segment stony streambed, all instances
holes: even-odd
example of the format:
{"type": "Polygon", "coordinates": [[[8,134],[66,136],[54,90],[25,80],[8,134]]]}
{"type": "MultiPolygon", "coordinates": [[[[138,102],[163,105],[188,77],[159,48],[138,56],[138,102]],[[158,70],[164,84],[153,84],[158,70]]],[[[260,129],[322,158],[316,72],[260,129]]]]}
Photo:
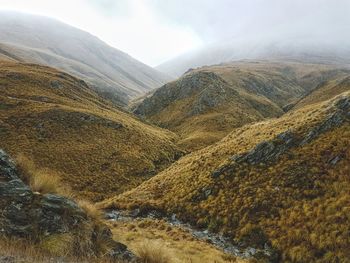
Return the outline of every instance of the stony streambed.
{"type": "Polygon", "coordinates": [[[198,229],[191,226],[190,224],[182,222],[176,218],[176,214],[169,217],[165,216],[160,213],[156,211],[150,211],[146,213],[141,213],[138,209],[131,211],[117,210],[113,210],[107,211],[105,215],[107,220],[114,221],[129,222],[134,221],[140,219],[160,219],[164,220],[168,223],[173,226],[179,227],[192,234],[192,236],[199,240],[201,240],[209,243],[228,254],[234,255],[234,256],[246,259],[264,256],[266,258],[270,258],[272,253],[271,252],[271,248],[267,246],[263,249],[258,249],[251,247],[243,247],[238,244],[234,244],[227,238],[219,234],[210,232],[208,230],[198,229]]]}

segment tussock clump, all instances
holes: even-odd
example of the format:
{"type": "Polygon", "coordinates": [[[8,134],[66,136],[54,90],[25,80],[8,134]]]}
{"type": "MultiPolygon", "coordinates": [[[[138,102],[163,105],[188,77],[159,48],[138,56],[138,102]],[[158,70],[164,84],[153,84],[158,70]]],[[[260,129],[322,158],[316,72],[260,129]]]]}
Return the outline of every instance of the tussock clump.
{"type": "Polygon", "coordinates": [[[94,220],[98,221],[101,220],[102,220],[103,215],[102,211],[97,208],[96,205],[87,200],[84,200],[78,199],[77,202],[79,206],[80,207],[84,210],[87,215],[94,220]]]}
{"type": "Polygon", "coordinates": [[[38,192],[42,194],[52,193],[53,194],[69,195],[68,189],[62,186],[61,180],[57,174],[57,173],[46,168],[40,169],[36,166],[34,162],[22,154],[17,156],[16,161],[17,166],[23,178],[22,179],[29,185],[33,192],[38,192]]]}
{"type": "Polygon", "coordinates": [[[136,250],[136,252],[139,257],[141,262],[144,263],[172,263],[171,258],[169,254],[163,249],[161,244],[153,242],[154,243],[148,243],[140,245],[136,250]]]}

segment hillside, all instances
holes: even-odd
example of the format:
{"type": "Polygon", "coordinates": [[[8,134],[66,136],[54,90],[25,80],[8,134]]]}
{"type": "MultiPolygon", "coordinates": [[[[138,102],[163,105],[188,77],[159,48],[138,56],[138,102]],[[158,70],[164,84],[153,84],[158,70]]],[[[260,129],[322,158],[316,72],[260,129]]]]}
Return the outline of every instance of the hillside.
{"type": "Polygon", "coordinates": [[[29,163],[33,162],[37,170],[46,169],[48,173],[59,177],[78,195],[93,200],[98,200],[131,189],[159,171],[181,156],[182,152],[175,144],[176,136],[172,133],[150,125],[145,124],[101,98],[88,87],[85,82],[60,71],[40,65],[7,62],[0,62],[0,85],[1,89],[0,100],[0,147],[16,157],[25,157],[29,163]]]}
{"type": "Polygon", "coordinates": [[[208,66],[190,71],[176,81],[167,84],[147,96],[141,101],[135,102],[134,113],[157,125],[167,128],[180,135],[181,139],[180,144],[190,150],[200,149],[221,139],[235,128],[266,118],[279,116],[296,101],[313,90],[318,85],[330,79],[345,77],[350,71],[333,65],[291,63],[293,62],[257,61],[244,61],[214,66],[208,66]]]}
{"type": "Polygon", "coordinates": [[[326,81],[325,81],[319,84],[315,89],[310,92],[305,96],[295,103],[294,108],[299,108],[303,107],[307,105],[316,104],[323,101],[327,100],[337,95],[350,90],[350,77],[348,76],[339,76],[326,81]]]}
{"type": "Polygon", "coordinates": [[[346,262],[350,256],[349,251],[350,241],[348,237],[349,227],[349,208],[350,140],[350,93],[346,92],[330,100],[306,106],[290,111],[279,118],[246,125],[235,130],[216,144],[187,155],[156,176],[132,190],[102,203],[101,207],[131,209],[140,208],[144,210],[154,209],[170,214],[174,213],[182,220],[214,232],[220,232],[232,238],[232,242],[245,246],[253,246],[257,248],[263,248],[270,245],[280,253],[282,262],[346,262]]]}
{"type": "Polygon", "coordinates": [[[266,99],[263,98],[243,97],[223,79],[215,73],[208,71],[201,71],[194,73],[190,73],[177,81],[167,84],[159,89],[150,97],[145,99],[134,111],[135,114],[139,115],[156,124],[169,129],[179,134],[182,140],[179,143],[190,150],[198,149],[217,141],[223,137],[235,127],[239,127],[247,123],[257,121],[270,116],[277,116],[282,113],[281,109],[266,99]]]}
{"type": "Polygon", "coordinates": [[[18,61],[40,64],[57,68],[65,71],[77,77],[85,80],[94,87],[95,90],[106,97],[124,106],[130,99],[143,94],[152,89],[159,87],[168,81],[169,77],[138,61],[126,54],[106,44],[93,35],[50,18],[25,14],[8,12],[1,11],[0,14],[0,53],[2,57],[9,57],[18,61]]]}

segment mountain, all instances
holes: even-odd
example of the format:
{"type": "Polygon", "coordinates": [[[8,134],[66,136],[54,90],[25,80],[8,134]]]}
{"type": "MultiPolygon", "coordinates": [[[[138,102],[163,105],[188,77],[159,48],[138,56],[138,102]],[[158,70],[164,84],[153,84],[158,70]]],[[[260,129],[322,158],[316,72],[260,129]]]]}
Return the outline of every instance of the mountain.
{"type": "Polygon", "coordinates": [[[132,188],[149,178],[181,156],[182,152],[175,144],[178,137],[171,132],[143,123],[132,115],[114,106],[109,102],[103,99],[90,89],[85,82],[66,73],[44,66],[13,62],[0,62],[0,85],[1,89],[0,100],[0,147],[16,158],[25,157],[27,165],[33,166],[33,172],[48,169],[48,174],[56,175],[79,196],[94,200],[100,200],[132,188]]]}
{"type": "Polygon", "coordinates": [[[195,150],[211,144],[221,139],[235,128],[267,118],[281,116],[293,103],[328,79],[344,77],[350,73],[350,71],[333,65],[313,64],[291,62],[255,61],[228,63],[215,66],[208,66],[189,71],[176,81],[167,84],[149,94],[141,101],[135,102],[134,113],[155,124],[173,131],[181,137],[180,145],[189,150],[195,150]]]}
{"type": "Polygon", "coordinates": [[[192,68],[214,65],[247,59],[252,60],[266,60],[289,61],[305,63],[314,63],[318,64],[323,63],[327,64],[350,65],[350,48],[345,48],[345,44],[323,39],[285,39],[285,41],[268,39],[258,39],[252,37],[247,39],[236,39],[229,41],[224,41],[206,46],[202,48],[182,55],[166,62],[156,67],[160,71],[173,76],[180,76],[188,70],[192,68]]]}
{"type": "Polygon", "coordinates": [[[293,107],[296,108],[300,108],[307,105],[317,104],[317,103],[330,99],[335,96],[349,90],[350,88],[350,77],[347,75],[343,76],[339,76],[331,78],[322,82],[314,89],[298,101],[297,101],[293,107]]]}
{"type": "Polygon", "coordinates": [[[141,95],[152,89],[159,87],[168,81],[169,77],[138,61],[127,54],[116,49],[106,44],[96,37],[88,33],[50,18],[19,13],[6,12],[2,11],[0,15],[0,56],[17,61],[40,64],[58,68],[86,81],[100,94],[124,106],[130,99],[141,95]]]}
{"type": "Polygon", "coordinates": [[[150,97],[145,99],[134,111],[135,114],[139,115],[156,124],[169,129],[179,134],[181,138],[180,144],[190,150],[194,150],[216,142],[223,137],[235,127],[239,127],[247,123],[257,121],[267,117],[282,115],[282,110],[277,106],[266,99],[243,97],[222,78],[218,75],[209,71],[198,71],[200,72],[190,73],[177,81],[167,84],[159,89],[150,97]]]}
{"type": "Polygon", "coordinates": [[[349,227],[349,213],[350,187],[348,175],[350,174],[350,85],[346,91],[328,100],[316,102],[287,112],[281,117],[251,124],[235,129],[227,136],[217,143],[183,157],[168,168],[138,187],[109,200],[102,202],[101,206],[107,208],[126,208],[153,209],[170,215],[175,214],[177,218],[213,232],[218,232],[230,238],[236,244],[242,246],[251,246],[262,249],[270,247],[275,250],[274,257],[260,258],[260,262],[324,262],[331,261],[346,262],[350,256],[349,251],[350,241],[348,237],[349,227]]]}

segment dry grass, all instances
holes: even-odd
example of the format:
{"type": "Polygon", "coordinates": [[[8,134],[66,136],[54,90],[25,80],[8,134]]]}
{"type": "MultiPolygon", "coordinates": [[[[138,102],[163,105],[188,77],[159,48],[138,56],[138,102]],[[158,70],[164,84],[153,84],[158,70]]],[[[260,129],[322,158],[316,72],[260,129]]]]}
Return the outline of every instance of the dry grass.
{"type": "MultiPolygon", "coordinates": [[[[62,262],[62,258],[65,254],[60,254],[59,258],[56,253],[50,253],[36,244],[34,244],[27,240],[13,239],[8,239],[0,238],[0,257],[8,257],[10,262],[33,262],[37,263],[58,262],[62,262]]],[[[127,263],[120,261],[114,261],[107,259],[102,258],[98,259],[82,257],[64,257],[69,262],[80,262],[103,263],[127,263]]],[[[63,246],[67,246],[67,244],[61,243],[62,247],[55,247],[56,252],[62,253],[62,250],[67,249],[63,246]]]]}
{"type": "Polygon", "coordinates": [[[0,86],[2,87],[0,97],[0,134],[1,138],[0,147],[13,156],[21,153],[33,161],[38,169],[48,169],[59,174],[61,180],[82,198],[94,201],[102,199],[135,187],[159,171],[165,168],[179,156],[181,151],[175,144],[177,137],[171,132],[143,123],[134,117],[102,99],[81,81],[69,75],[47,67],[25,64],[0,62],[0,86]],[[53,87],[51,83],[59,83],[59,88],[53,87]]]}
{"type": "Polygon", "coordinates": [[[247,262],[224,253],[210,244],[196,239],[187,231],[181,228],[173,226],[162,220],[142,219],[131,222],[120,222],[108,223],[115,237],[125,244],[138,255],[140,255],[140,248],[142,253],[154,255],[160,253],[163,255],[159,258],[165,258],[172,263],[215,263],[235,262],[240,263],[247,262]]]}
{"type": "MultiPolygon", "coordinates": [[[[278,134],[290,129],[298,136],[307,134],[311,128],[333,112],[333,100],[315,105],[308,106],[286,114],[283,117],[245,126],[234,131],[218,143],[188,155],[175,163],[167,169],[135,189],[113,199],[103,202],[101,206],[108,207],[118,206],[123,208],[144,207],[154,207],[170,213],[175,213],[185,221],[229,235],[235,240],[244,239],[260,243],[267,238],[273,246],[281,251],[283,262],[298,262],[301,258],[308,262],[326,262],[331,258],[344,263],[349,257],[350,240],[346,235],[349,231],[349,217],[347,209],[350,205],[349,201],[350,147],[350,126],[347,124],[321,135],[318,139],[302,147],[295,148],[277,162],[269,165],[238,165],[235,172],[228,172],[216,180],[210,174],[228,161],[233,155],[247,152],[263,141],[271,140],[278,134]],[[328,161],[335,156],[341,156],[341,161],[332,166],[328,161]],[[211,189],[211,193],[207,198],[203,197],[203,189],[211,189]]],[[[349,92],[343,95],[349,97],[349,92]]]]}
{"type": "Polygon", "coordinates": [[[22,154],[19,154],[16,159],[16,163],[18,168],[20,172],[23,177],[22,179],[29,185],[33,192],[38,192],[42,194],[48,194],[46,193],[56,194],[60,194],[66,196],[71,196],[70,192],[67,188],[63,186],[60,177],[56,173],[46,168],[40,169],[34,164],[34,162],[22,154]]]}
{"type": "Polygon", "coordinates": [[[162,248],[162,244],[158,243],[145,243],[140,246],[136,249],[136,253],[140,259],[142,263],[171,263],[170,254],[169,256],[164,248],[162,248]]]}
{"type": "Polygon", "coordinates": [[[0,239],[0,256],[7,256],[16,258],[21,259],[34,260],[31,262],[44,262],[49,260],[50,259],[49,255],[46,254],[35,246],[35,245],[26,240],[26,241],[17,240],[13,239],[0,239]]]}
{"type": "Polygon", "coordinates": [[[200,149],[220,140],[235,128],[243,126],[245,124],[255,122],[263,119],[267,117],[277,117],[283,113],[282,109],[268,99],[262,96],[254,96],[245,92],[237,92],[237,86],[230,85],[217,75],[206,71],[193,73],[182,77],[178,80],[165,85],[150,98],[146,99],[145,103],[141,103],[137,111],[149,121],[173,131],[179,135],[181,139],[178,144],[190,151],[200,149]]]}
{"type": "Polygon", "coordinates": [[[310,105],[320,103],[320,102],[328,100],[342,93],[350,90],[350,81],[349,74],[346,75],[340,78],[339,76],[324,82],[321,86],[320,84],[318,87],[305,97],[298,101],[294,107],[295,108],[301,108],[307,105],[310,105]]]}
{"type": "MultiPolygon", "coordinates": [[[[344,70],[337,66],[332,65],[266,61],[245,61],[213,66],[206,66],[192,71],[176,81],[167,84],[155,92],[147,96],[145,103],[137,102],[141,114],[145,114],[146,119],[156,124],[169,129],[178,134],[181,139],[179,143],[183,147],[191,151],[201,149],[218,141],[227,135],[235,128],[267,118],[277,117],[284,113],[282,108],[287,105],[293,103],[320,83],[328,79],[341,79],[349,74],[349,70],[344,70]],[[227,82],[221,82],[214,78],[204,77],[193,79],[204,72],[214,72],[227,82]],[[189,113],[199,105],[202,111],[194,116],[189,113]],[[213,107],[207,105],[221,99],[221,102],[213,107]],[[211,90],[216,83],[220,84],[211,90]]],[[[329,89],[324,92],[320,92],[314,97],[320,102],[341,93],[339,89],[329,89]]]]}
{"type": "Polygon", "coordinates": [[[77,201],[78,205],[82,208],[89,217],[96,221],[98,221],[102,219],[103,215],[102,211],[97,208],[95,204],[91,203],[90,201],[78,199],[77,201]]]}

